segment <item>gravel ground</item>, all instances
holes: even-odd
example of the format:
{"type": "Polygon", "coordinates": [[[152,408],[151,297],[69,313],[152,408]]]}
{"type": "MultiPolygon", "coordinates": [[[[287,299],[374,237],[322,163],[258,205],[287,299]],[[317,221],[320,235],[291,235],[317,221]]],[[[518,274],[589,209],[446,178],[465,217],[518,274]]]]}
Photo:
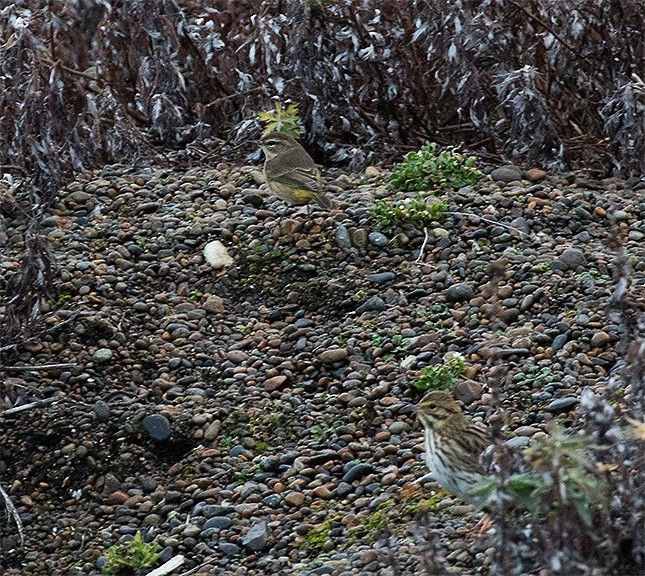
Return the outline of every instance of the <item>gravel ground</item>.
{"type": "MultiPolygon", "coordinates": [[[[619,327],[606,316],[614,254],[604,243],[616,223],[626,231],[635,284],[642,284],[645,267],[645,181],[593,180],[583,174],[547,175],[535,169],[523,175],[502,167],[476,185],[447,194],[450,213],[431,230],[421,263],[417,261],[425,233],[412,228],[380,232],[369,214],[376,200],[394,194],[376,168],[363,175],[329,175],[329,194],[339,205],[331,212],[288,207],[261,189],[254,168],[219,165],[213,169],[170,170],[113,166],[78,179],[64,191],[44,226],[59,260],[58,300],[47,309],[47,334],[14,353],[4,352],[2,394],[8,404],[55,399],[25,412],[1,415],[0,479],[24,521],[25,545],[21,548],[12,521],[1,524],[0,572],[9,575],[98,575],[103,552],[137,531],[159,543],[164,561],[181,553],[187,560],[178,573],[230,575],[270,574],[317,575],[392,574],[392,556],[404,575],[420,574],[419,555],[432,533],[454,574],[485,574],[491,552],[486,536],[458,533],[479,520],[472,508],[446,494],[426,475],[421,430],[410,406],[423,395],[411,386],[424,366],[440,363],[447,353],[461,352],[468,370],[457,391],[471,417],[486,420],[490,395],[485,385],[491,346],[499,348],[510,375],[503,391],[509,432],[522,447],[553,419],[572,421],[581,388],[602,386],[618,359],[619,327]],[[501,313],[491,319],[489,264],[504,259],[507,279],[500,287],[501,313]],[[205,261],[203,248],[214,239],[224,243],[233,264],[216,269],[205,261]],[[14,370],[16,366],[69,363],[73,366],[31,372],[14,370]],[[427,510],[423,524],[414,519],[420,510],[427,510]],[[393,535],[385,546],[384,529],[393,535]]],[[[22,224],[10,222],[0,241],[6,254],[0,272],[5,277],[17,267],[22,224]]]]}

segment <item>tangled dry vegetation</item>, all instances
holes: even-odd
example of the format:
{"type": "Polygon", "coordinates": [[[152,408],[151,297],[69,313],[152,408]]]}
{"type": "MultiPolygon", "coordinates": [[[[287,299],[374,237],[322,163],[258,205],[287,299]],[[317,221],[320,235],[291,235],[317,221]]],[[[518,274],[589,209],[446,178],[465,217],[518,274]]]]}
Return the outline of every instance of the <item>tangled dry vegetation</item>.
{"type": "Polygon", "coordinates": [[[645,128],[640,120],[645,110],[645,86],[638,74],[642,56],[642,0],[563,2],[450,2],[435,0],[413,2],[313,1],[176,2],[172,0],[134,0],[130,2],[101,2],[94,0],[18,0],[0,11],[0,162],[6,175],[0,202],[3,217],[26,217],[35,219],[25,238],[26,260],[20,277],[7,287],[9,338],[14,338],[28,319],[37,314],[37,292],[48,293],[52,267],[44,249],[35,251],[38,217],[73,171],[112,162],[160,155],[178,148],[205,161],[214,148],[251,148],[258,129],[257,112],[270,107],[271,97],[299,102],[307,139],[322,158],[356,167],[380,160],[390,160],[430,139],[442,144],[462,143],[485,154],[555,167],[583,167],[625,175],[644,172],[645,128]]]}
{"type": "MultiPolygon", "coordinates": [[[[40,222],[62,186],[76,172],[109,163],[152,158],[176,163],[207,162],[219,153],[253,152],[259,129],[257,112],[271,108],[273,99],[298,102],[309,146],[319,159],[355,168],[377,161],[389,162],[429,139],[442,145],[460,144],[487,157],[542,165],[553,170],[585,168],[600,174],[632,175],[645,173],[645,85],[640,77],[643,54],[642,24],[643,0],[575,1],[515,0],[453,1],[287,0],[198,2],[174,0],[16,0],[0,9],[0,162],[4,176],[0,184],[0,241],[5,251],[22,252],[21,267],[1,288],[0,351],[14,349],[42,331],[41,301],[55,293],[56,264],[47,239],[40,234],[40,222]],[[10,243],[4,234],[4,219],[26,219],[25,237],[10,243]]],[[[492,512],[499,526],[494,574],[517,574],[537,541],[546,563],[563,573],[635,573],[643,567],[645,490],[642,450],[645,384],[643,312],[627,298],[628,275],[619,257],[614,304],[626,328],[624,377],[612,379],[605,398],[585,398],[583,426],[593,441],[592,451],[612,498],[587,527],[575,505],[558,499],[558,479],[553,480],[556,511],[530,535],[520,531],[505,500],[492,512]],[[620,397],[626,386],[632,390],[626,405],[620,397]],[[580,571],[587,561],[601,572],[580,571]]],[[[492,457],[501,481],[512,472],[512,457],[500,447],[492,457]]],[[[429,541],[427,574],[444,573],[429,541]]],[[[557,466],[544,474],[559,474],[557,466]]]]}

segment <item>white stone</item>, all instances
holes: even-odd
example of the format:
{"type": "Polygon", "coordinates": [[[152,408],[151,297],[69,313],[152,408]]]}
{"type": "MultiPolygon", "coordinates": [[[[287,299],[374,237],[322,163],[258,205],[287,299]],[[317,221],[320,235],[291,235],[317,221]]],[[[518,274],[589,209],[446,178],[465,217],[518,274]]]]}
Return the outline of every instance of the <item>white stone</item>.
{"type": "Polygon", "coordinates": [[[203,251],[206,261],[215,268],[229,267],[234,263],[233,258],[230,257],[226,248],[221,242],[216,240],[210,242],[205,246],[203,251]]]}

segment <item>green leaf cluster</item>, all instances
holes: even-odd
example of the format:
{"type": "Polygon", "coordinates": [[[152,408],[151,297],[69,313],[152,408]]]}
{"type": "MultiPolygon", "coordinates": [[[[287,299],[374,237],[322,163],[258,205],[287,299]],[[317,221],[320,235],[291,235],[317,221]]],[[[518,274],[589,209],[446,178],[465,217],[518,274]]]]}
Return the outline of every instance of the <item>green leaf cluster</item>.
{"type": "Polygon", "coordinates": [[[593,459],[588,456],[591,446],[590,438],[584,434],[569,435],[562,428],[556,427],[548,436],[536,440],[532,446],[524,451],[525,456],[530,468],[527,472],[510,476],[501,486],[500,479],[492,476],[486,477],[471,494],[481,497],[483,503],[493,498],[496,491],[504,494],[504,498],[510,498],[518,509],[528,511],[533,517],[550,516],[566,513],[564,509],[572,509],[583,523],[588,527],[592,527],[592,511],[602,503],[604,480],[593,471],[593,459]]]}
{"type": "Polygon", "coordinates": [[[465,366],[463,358],[458,355],[454,355],[445,361],[443,364],[434,366],[427,366],[422,369],[420,378],[412,383],[413,386],[422,391],[449,390],[453,388],[459,376],[465,372],[465,366]]]}
{"type": "Polygon", "coordinates": [[[420,229],[429,226],[431,222],[438,220],[447,211],[447,205],[445,201],[436,201],[428,203],[425,198],[420,195],[415,198],[391,201],[381,200],[377,201],[371,215],[380,229],[387,231],[401,226],[410,225],[420,229]]]}
{"type": "Polygon", "coordinates": [[[446,150],[438,152],[436,143],[427,143],[417,152],[411,152],[405,155],[403,162],[395,165],[389,181],[397,188],[409,191],[424,191],[430,189],[458,188],[476,183],[483,175],[476,167],[476,160],[472,157],[465,157],[457,152],[446,150]]]}
{"type": "Polygon", "coordinates": [[[294,103],[289,104],[285,106],[281,101],[275,101],[273,111],[261,112],[258,113],[258,119],[265,125],[262,134],[263,136],[273,131],[285,133],[295,138],[299,138],[301,131],[299,125],[298,105],[294,103]]]}
{"type": "Polygon", "coordinates": [[[139,530],[133,540],[110,547],[105,554],[106,562],[102,568],[102,572],[112,576],[133,574],[138,570],[150,566],[156,562],[160,556],[157,543],[145,543],[139,530]]]}

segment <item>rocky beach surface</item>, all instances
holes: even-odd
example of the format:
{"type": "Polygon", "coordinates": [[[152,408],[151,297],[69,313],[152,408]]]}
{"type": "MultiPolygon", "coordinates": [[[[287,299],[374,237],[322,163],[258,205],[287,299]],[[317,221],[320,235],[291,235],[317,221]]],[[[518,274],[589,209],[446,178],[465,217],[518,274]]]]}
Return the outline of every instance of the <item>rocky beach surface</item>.
{"type": "MultiPolygon", "coordinates": [[[[183,554],[185,563],[176,573],[231,575],[324,575],[393,574],[393,562],[404,575],[419,574],[423,549],[432,543],[456,574],[484,574],[492,553],[486,535],[462,533],[476,524],[480,514],[440,489],[426,474],[421,428],[412,409],[423,393],[412,386],[425,366],[442,364],[447,354],[461,353],[467,368],[455,391],[470,417],[485,422],[490,412],[491,349],[495,349],[508,373],[500,391],[508,417],[505,429],[518,447],[528,445],[554,419],[573,424],[582,388],[600,389],[620,363],[620,328],[608,311],[615,253],[605,242],[622,230],[636,290],[643,288],[645,265],[645,181],[596,180],[583,173],[554,174],[503,167],[492,171],[476,185],[436,194],[447,200],[449,212],[425,231],[409,226],[383,231],[371,213],[377,199],[417,195],[394,191],[378,168],[361,175],[325,173],[336,209],[293,208],[267,194],[252,167],[222,165],[187,169],[111,167],[81,176],[64,190],[43,224],[58,259],[57,299],[47,305],[43,335],[2,354],[0,479],[24,524],[24,546],[11,519],[1,522],[0,572],[9,576],[98,575],[107,549],[137,533],[158,543],[162,561],[183,554]],[[492,264],[504,267],[496,304],[490,300],[492,264]],[[7,408],[40,401],[26,411],[3,413],[7,408]],[[226,249],[213,252],[203,250],[217,240],[226,249]]],[[[24,222],[18,217],[1,236],[0,284],[18,267],[24,222]]]]}

